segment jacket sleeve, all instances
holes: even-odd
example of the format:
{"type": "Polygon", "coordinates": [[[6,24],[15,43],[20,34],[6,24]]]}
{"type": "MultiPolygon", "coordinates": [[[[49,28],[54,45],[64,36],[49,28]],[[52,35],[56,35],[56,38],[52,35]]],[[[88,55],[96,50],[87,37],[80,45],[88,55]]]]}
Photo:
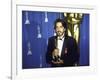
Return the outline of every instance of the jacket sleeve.
{"type": "Polygon", "coordinates": [[[68,40],[68,42],[69,46],[68,44],[69,48],[69,54],[64,56],[64,63],[69,65],[73,65],[78,62],[79,58],[79,56],[78,47],[75,39],[71,38],[68,40]]]}
{"type": "Polygon", "coordinates": [[[73,39],[72,50],[72,62],[74,63],[78,63],[79,59],[79,53],[78,46],[75,39],[73,39]]]}
{"type": "Polygon", "coordinates": [[[48,43],[46,54],[46,63],[50,64],[52,60],[52,50],[53,52],[52,45],[52,40],[53,39],[49,38],[48,43]]]}

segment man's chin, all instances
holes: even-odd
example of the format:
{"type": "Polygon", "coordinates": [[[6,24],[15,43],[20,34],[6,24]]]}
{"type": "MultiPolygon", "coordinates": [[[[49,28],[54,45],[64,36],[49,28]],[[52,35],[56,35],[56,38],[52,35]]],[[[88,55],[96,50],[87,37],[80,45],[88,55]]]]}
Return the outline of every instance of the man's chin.
{"type": "Polygon", "coordinates": [[[56,36],[61,37],[63,35],[58,35],[56,36]]]}

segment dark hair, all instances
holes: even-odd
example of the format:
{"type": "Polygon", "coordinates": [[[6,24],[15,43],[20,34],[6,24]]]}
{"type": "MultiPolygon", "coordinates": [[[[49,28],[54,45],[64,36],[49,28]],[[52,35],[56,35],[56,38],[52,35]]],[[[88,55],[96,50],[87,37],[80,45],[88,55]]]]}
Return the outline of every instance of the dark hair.
{"type": "Polygon", "coordinates": [[[59,18],[55,20],[54,25],[54,29],[56,29],[56,23],[61,22],[64,28],[67,29],[67,26],[65,21],[61,19],[59,19],[59,18]]]}

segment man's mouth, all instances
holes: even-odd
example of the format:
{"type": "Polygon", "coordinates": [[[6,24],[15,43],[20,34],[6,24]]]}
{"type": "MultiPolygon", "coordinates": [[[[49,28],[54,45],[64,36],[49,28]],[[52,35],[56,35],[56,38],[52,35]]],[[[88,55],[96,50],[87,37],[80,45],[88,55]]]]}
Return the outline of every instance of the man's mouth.
{"type": "Polygon", "coordinates": [[[56,32],[60,34],[62,32],[58,31],[60,32],[56,32]]]}

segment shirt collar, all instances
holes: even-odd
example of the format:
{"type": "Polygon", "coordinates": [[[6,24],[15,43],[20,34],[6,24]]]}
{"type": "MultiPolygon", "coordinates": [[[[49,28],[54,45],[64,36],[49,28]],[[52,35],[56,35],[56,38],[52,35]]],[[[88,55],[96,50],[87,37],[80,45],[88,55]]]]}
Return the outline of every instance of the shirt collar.
{"type": "Polygon", "coordinates": [[[60,40],[64,40],[65,36],[63,34],[60,38],[58,35],[57,39],[60,40]]]}

